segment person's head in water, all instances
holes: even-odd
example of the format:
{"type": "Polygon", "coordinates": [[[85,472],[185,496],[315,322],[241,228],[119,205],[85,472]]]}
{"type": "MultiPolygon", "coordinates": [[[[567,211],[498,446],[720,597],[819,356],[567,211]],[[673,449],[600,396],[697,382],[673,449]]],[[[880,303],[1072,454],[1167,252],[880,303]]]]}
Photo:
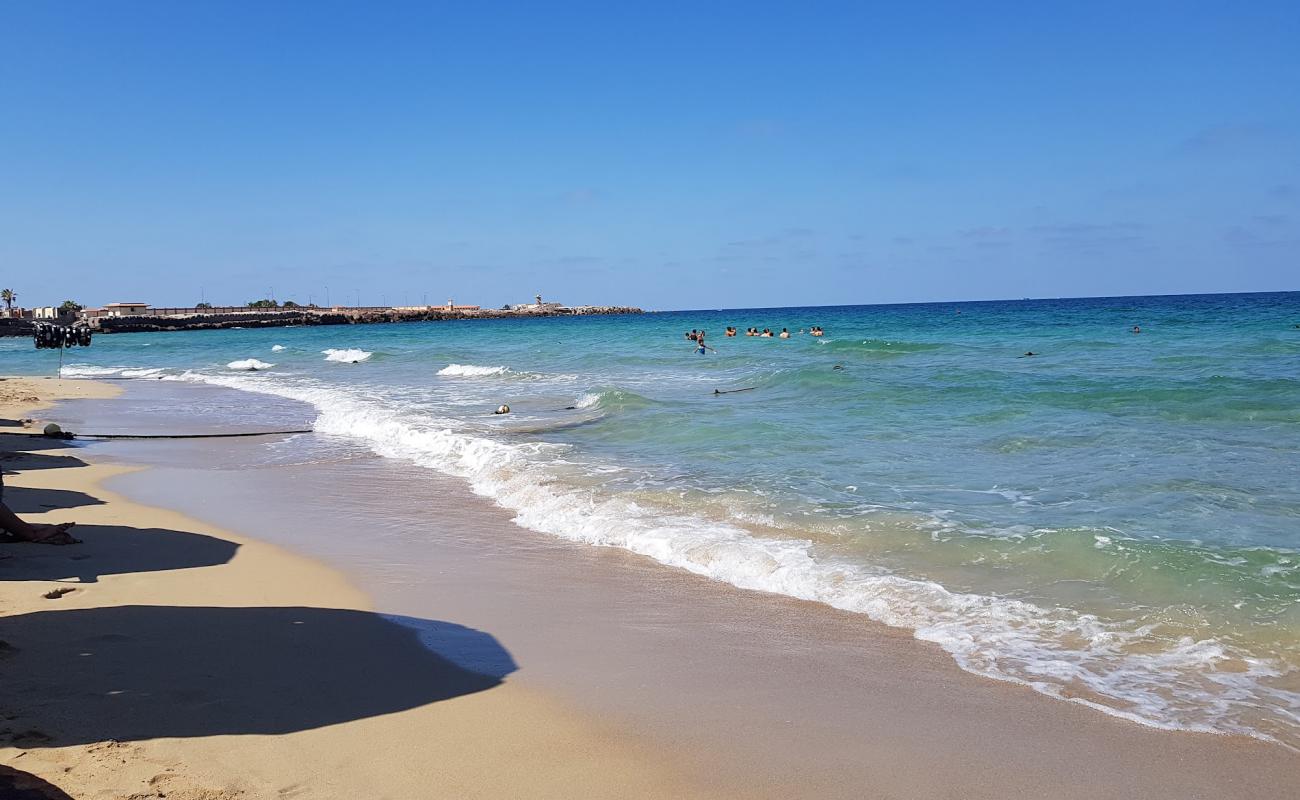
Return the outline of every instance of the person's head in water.
{"type": "Polygon", "coordinates": [[[1137,334],[1141,332],[1140,326],[1136,325],[1134,325],[1132,329],[1132,333],[1137,334]]]}

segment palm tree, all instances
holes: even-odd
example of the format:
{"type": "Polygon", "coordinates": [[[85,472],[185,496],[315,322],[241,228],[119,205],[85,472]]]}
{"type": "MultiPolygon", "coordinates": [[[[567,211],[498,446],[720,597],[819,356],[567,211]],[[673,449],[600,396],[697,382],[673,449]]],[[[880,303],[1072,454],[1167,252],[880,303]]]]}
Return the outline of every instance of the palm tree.
{"type": "Polygon", "coordinates": [[[13,304],[17,298],[16,293],[11,289],[5,288],[7,289],[0,290],[0,299],[5,303],[7,316],[12,314],[12,310],[13,304]]]}

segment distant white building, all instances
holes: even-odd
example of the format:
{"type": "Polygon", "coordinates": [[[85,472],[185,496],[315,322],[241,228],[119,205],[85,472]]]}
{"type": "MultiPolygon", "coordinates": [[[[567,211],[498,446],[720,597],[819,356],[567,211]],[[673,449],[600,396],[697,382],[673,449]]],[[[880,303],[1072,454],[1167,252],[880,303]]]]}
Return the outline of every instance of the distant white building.
{"type": "Polygon", "coordinates": [[[32,309],[32,319],[58,319],[61,315],[58,307],[50,306],[46,307],[39,307],[32,309]]]}
{"type": "Polygon", "coordinates": [[[561,303],[553,302],[544,302],[542,296],[539,294],[535,296],[535,303],[527,303],[514,306],[516,310],[545,311],[552,311],[563,307],[561,303]]]}
{"type": "Polygon", "coordinates": [[[150,304],[135,302],[118,302],[108,304],[103,307],[103,316],[116,317],[145,315],[150,304]]]}

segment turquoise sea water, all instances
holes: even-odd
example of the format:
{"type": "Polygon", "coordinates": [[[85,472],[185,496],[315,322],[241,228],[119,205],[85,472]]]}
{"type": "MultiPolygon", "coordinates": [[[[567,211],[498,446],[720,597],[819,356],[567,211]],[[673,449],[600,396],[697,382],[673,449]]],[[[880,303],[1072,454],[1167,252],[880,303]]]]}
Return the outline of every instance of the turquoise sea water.
{"type": "MultiPolygon", "coordinates": [[[[305,401],[317,407],[322,438],[464,478],[480,493],[513,510],[523,528],[600,545],[622,547],[742,587],[816,600],[906,629],[946,649],[964,668],[1155,725],[1258,735],[1300,744],[1300,293],[681,312],[650,315],[99,336],[91,349],[69,351],[67,376],[199,381],[305,401]],[[727,326],[827,330],[822,339],[795,332],[790,340],[722,337],[727,326]],[[703,327],[717,352],[699,356],[682,332],[703,327]],[[490,414],[502,402],[512,414],[490,414]]],[[[5,372],[51,372],[58,355],[15,340],[0,340],[5,372]]]]}

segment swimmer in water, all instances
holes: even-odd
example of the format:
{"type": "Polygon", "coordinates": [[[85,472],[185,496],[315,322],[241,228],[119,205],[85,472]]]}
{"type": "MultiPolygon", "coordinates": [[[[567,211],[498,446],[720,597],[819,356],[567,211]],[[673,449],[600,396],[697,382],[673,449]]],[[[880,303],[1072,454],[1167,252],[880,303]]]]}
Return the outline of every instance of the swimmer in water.
{"type": "Polygon", "coordinates": [[[1027,351],[1024,355],[1017,357],[1019,358],[1036,356],[1038,354],[1032,351],[1027,351]]]}
{"type": "Polygon", "coordinates": [[[773,335],[770,329],[765,328],[761,334],[759,334],[761,338],[771,338],[773,335]]]}
{"type": "Polygon", "coordinates": [[[824,333],[823,329],[819,326],[813,326],[811,329],[811,335],[817,337],[823,337],[824,333]]]}
{"type": "Polygon", "coordinates": [[[1141,333],[1141,331],[1140,326],[1135,325],[1132,329],[1132,333],[1137,334],[1141,333]]]}
{"type": "Polygon", "coordinates": [[[737,336],[737,329],[733,326],[728,326],[725,331],[725,336],[729,338],[737,336]]]}
{"type": "Polygon", "coordinates": [[[783,328],[780,334],[779,333],[779,338],[786,339],[790,339],[790,334],[787,328],[783,328]]]}

